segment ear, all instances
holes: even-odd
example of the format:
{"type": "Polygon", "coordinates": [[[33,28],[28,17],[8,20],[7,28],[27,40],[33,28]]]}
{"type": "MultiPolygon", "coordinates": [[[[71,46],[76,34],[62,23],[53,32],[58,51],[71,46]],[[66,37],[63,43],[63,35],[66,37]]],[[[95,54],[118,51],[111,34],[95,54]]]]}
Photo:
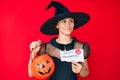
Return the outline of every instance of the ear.
{"type": "Polygon", "coordinates": [[[57,25],[56,28],[59,28],[57,25]]]}

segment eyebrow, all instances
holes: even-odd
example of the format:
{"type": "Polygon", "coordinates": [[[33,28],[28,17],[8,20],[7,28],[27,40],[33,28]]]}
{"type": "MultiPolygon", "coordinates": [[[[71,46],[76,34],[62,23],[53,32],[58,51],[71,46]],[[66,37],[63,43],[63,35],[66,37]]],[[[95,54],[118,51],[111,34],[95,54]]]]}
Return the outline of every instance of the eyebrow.
{"type": "MultiPolygon", "coordinates": [[[[75,20],[71,17],[68,19],[73,20],[75,20]]],[[[65,20],[64,18],[63,20],[65,20]]]]}
{"type": "Polygon", "coordinates": [[[73,17],[72,19],[71,17],[70,20],[74,21],[73,17]]]}

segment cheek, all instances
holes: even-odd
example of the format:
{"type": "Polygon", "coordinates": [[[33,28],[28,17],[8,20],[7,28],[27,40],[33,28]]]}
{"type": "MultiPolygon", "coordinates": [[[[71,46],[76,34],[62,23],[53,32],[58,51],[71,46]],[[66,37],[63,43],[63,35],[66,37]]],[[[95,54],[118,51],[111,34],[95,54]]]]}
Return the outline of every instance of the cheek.
{"type": "Polygon", "coordinates": [[[59,28],[64,28],[66,26],[62,24],[61,25],[60,23],[59,28]]]}
{"type": "Polygon", "coordinates": [[[75,23],[71,24],[71,28],[74,28],[74,24],[75,23]]]}
{"type": "Polygon", "coordinates": [[[64,25],[60,25],[58,28],[59,31],[64,30],[64,25]]]}

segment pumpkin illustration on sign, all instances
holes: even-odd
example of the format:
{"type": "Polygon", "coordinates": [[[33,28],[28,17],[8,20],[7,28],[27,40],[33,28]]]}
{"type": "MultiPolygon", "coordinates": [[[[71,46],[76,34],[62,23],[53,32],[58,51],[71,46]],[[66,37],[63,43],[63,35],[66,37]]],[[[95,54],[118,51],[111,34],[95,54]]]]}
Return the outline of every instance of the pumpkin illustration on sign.
{"type": "Polygon", "coordinates": [[[34,76],[35,77],[39,79],[46,79],[52,75],[55,69],[55,66],[53,61],[51,57],[47,54],[45,54],[38,56],[38,57],[33,59],[33,62],[31,68],[32,66],[32,72],[34,76]]]}

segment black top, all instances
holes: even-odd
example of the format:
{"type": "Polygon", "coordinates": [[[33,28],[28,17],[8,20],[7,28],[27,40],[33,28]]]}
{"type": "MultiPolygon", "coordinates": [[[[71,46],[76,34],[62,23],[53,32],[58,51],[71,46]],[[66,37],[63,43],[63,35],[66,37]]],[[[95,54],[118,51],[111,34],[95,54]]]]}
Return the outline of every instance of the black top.
{"type": "MultiPolygon", "coordinates": [[[[55,72],[53,74],[50,78],[50,80],[77,80],[77,77],[75,73],[73,73],[71,65],[71,62],[63,62],[59,59],[55,57],[52,57],[54,61],[55,65],[55,72]]],[[[77,39],[73,38],[72,42],[69,44],[63,45],[65,44],[60,44],[56,42],[56,38],[55,38],[50,41],[51,45],[55,47],[60,49],[61,50],[65,50],[63,49],[69,50],[73,49],[75,40],[77,39]]]]}

